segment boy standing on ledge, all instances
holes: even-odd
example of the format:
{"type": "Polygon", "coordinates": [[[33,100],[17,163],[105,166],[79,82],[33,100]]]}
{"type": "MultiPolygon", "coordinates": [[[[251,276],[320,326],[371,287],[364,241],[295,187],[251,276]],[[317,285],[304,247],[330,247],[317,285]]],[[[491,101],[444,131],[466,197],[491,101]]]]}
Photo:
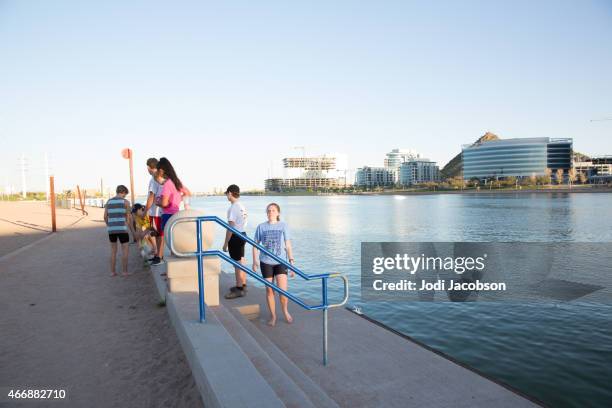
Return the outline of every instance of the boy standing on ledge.
{"type": "Polygon", "coordinates": [[[116,189],[116,196],[108,201],[105,206],[104,219],[107,226],[107,230],[111,247],[111,276],[117,276],[116,270],[117,240],[121,243],[122,253],[122,268],[123,276],[128,276],[128,264],[129,236],[128,231],[132,231],[133,235],[130,202],[124,198],[129,192],[126,186],[120,184],[116,189]]]}
{"type": "MultiPolygon", "coordinates": [[[[241,232],[241,234],[246,236],[247,213],[245,207],[239,202],[240,190],[237,185],[233,184],[227,188],[225,193],[231,204],[228,210],[227,215],[229,225],[241,232]]],[[[244,265],[245,263],[244,253],[245,241],[238,235],[227,230],[223,249],[224,253],[229,251],[230,258],[244,265]]],[[[246,273],[237,267],[235,267],[236,286],[232,287],[229,292],[225,296],[226,300],[245,296],[247,291],[246,278],[246,273]]]]}

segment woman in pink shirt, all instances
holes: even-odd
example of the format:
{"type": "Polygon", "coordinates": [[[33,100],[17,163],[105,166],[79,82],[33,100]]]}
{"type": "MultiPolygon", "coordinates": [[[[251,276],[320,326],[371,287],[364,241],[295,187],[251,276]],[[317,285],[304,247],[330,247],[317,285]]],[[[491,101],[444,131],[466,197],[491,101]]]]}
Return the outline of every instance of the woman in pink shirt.
{"type": "MultiPolygon", "coordinates": [[[[158,199],[157,205],[162,208],[161,221],[161,230],[163,231],[167,222],[171,216],[179,211],[180,204],[183,199],[183,196],[190,196],[191,194],[189,190],[185,187],[177,176],[172,165],[167,158],[162,157],[157,164],[157,170],[161,177],[165,178],[161,195],[158,199]]],[[[164,238],[162,235],[161,250],[160,248],[159,259],[163,258],[164,244],[164,238]]],[[[155,264],[159,263],[162,261],[157,259],[152,263],[155,264]]]]}

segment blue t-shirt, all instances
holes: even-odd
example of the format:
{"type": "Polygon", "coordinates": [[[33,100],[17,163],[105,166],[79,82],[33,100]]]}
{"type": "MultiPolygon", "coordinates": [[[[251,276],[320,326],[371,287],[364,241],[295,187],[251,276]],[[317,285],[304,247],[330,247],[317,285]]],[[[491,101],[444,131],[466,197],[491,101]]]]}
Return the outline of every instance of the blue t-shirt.
{"type": "MultiPolygon", "coordinates": [[[[288,227],[284,222],[279,221],[279,222],[272,224],[265,222],[258,225],[255,232],[254,239],[257,242],[262,244],[270,252],[281,258],[286,258],[284,253],[286,250],[285,241],[290,239],[288,227]]],[[[264,253],[260,251],[260,261],[267,264],[276,265],[279,263],[264,253]]]]}

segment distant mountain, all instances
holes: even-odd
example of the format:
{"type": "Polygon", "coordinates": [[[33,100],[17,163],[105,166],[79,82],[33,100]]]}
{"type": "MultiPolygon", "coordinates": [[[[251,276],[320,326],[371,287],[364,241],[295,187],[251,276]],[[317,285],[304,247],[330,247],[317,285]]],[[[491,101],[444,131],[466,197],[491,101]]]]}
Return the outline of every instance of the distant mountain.
{"type": "MultiPolygon", "coordinates": [[[[463,166],[462,157],[461,153],[459,153],[445,165],[441,171],[442,178],[447,178],[460,177],[462,174],[463,166]]],[[[498,136],[490,132],[487,132],[473,143],[472,146],[477,145],[484,142],[496,140],[501,140],[498,136]]]]}
{"type": "MultiPolygon", "coordinates": [[[[463,168],[462,155],[459,153],[445,165],[441,171],[442,178],[446,178],[461,177],[463,168]]],[[[496,140],[501,140],[501,138],[491,132],[487,132],[473,143],[472,146],[477,145],[484,142],[496,140]]],[[[581,153],[574,151],[574,161],[588,161],[591,159],[589,157],[581,153]]]]}

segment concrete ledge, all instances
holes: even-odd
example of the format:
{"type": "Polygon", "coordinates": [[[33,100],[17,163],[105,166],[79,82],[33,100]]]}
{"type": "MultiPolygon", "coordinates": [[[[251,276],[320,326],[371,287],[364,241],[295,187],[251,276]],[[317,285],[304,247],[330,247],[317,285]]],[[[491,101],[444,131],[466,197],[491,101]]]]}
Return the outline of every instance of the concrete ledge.
{"type": "Polygon", "coordinates": [[[202,396],[205,407],[255,407],[268,408],[285,406],[224,327],[220,324],[211,308],[207,308],[206,322],[202,324],[198,322],[197,293],[168,293],[166,297],[166,303],[169,315],[191,368],[194,379],[202,396]]]}
{"type": "Polygon", "coordinates": [[[258,304],[249,304],[251,305],[238,306],[233,308],[237,311],[248,320],[254,320],[259,318],[260,314],[260,305],[258,304]]]}
{"type": "Polygon", "coordinates": [[[159,295],[160,301],[165,302],[166,298],[167,288],[167,284],[165,279],[161,275],[165,270],[164,268],[156,267],[151,267],[151,273],[153,277],[155,284],[157,290],[159,295]]]}
{"type": "MultiPolygon", "coordinates": [[[[181,258],[173,256],[166,257],[167,284],[169,292],[198,292],[198,285],[197,262],[197,258],[181,258]]],[[[203,259],[204,277],[204,292],[205,300],[207,305],[214,306],[219,304],[219,275],[221,272],[220,259],[216,257],[207,257],[203,259]]]]}

